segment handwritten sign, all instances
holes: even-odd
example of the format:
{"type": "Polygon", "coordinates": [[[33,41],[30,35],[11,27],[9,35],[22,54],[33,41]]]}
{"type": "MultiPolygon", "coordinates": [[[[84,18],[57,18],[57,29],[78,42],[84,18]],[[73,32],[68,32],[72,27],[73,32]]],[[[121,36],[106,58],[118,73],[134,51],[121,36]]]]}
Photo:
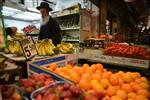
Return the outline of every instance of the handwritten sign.
{"type": "Polygon", "coordinates": [[[32,39],[33,38],[26,38],[22,40],[20,40],[20,43],[21,45],[26,58],[27,59],[29,59],[36,55],[37,53],[35,45],[32,39]]]}

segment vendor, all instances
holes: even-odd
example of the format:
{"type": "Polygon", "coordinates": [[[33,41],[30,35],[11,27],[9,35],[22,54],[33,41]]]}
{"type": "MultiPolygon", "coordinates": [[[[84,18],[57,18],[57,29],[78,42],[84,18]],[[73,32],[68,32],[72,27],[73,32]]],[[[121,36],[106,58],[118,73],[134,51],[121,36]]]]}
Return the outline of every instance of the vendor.
{"type": "Polygon", "coordinates": [[[52,11],[52,8],[50,8],[48,3],[44,2],[41,2],[40,6],[37,7],[38,10],[40,10],[41,16],[42,17],[40,29],[39,36],[39,40],[47,38],[52,39],[54,45],[56,46],[56,45],[61,43],[62,37],[60,33],[60,29],[59,25],[56,20],[52,18],[49,14],[50,11],[52,11]]]}

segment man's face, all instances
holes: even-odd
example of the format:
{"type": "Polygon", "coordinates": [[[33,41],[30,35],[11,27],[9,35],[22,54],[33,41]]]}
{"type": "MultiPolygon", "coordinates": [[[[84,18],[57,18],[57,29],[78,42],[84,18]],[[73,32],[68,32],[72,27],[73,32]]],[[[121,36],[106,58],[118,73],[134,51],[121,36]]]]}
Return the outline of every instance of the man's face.
{"type": "Polygon", "coordinates": [[[43,8],[41,8],[40,11],[42,17],[48,16],[49,15],[49,11],[47,9],[43,8]]]}

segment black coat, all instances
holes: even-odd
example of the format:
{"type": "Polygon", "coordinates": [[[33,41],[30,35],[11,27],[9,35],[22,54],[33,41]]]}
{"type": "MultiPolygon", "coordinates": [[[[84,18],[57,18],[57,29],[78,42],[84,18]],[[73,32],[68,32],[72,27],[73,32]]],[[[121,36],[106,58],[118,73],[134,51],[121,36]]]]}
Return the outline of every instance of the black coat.
{"type": "Polygon", "coordinates": [[[59,25],[56,20],[51,17],[50,16],[48,23],[44,25],[43,24],[40,28],[39,36],[39,40],[41,40],[47,38],[52,39],[53,43],[55,46],[60,43],[61,43],[62,37],[60,33],[60,29],[59,25]]]}

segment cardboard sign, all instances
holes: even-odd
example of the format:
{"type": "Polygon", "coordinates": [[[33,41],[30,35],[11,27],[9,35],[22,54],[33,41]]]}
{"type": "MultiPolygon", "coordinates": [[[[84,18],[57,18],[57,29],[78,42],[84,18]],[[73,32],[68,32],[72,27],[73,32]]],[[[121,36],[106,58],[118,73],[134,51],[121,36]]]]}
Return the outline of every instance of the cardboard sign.
{"type": "Polygon", "coordinates": [[[37,56],[37,51],[34,43],[32,39],[33,38],[26,38],[22,40],[20,40],[20,43],[23,50],[24,54],[27,60],[28,59],[29,59],[35,56],[36,54],[37,56]]]}

